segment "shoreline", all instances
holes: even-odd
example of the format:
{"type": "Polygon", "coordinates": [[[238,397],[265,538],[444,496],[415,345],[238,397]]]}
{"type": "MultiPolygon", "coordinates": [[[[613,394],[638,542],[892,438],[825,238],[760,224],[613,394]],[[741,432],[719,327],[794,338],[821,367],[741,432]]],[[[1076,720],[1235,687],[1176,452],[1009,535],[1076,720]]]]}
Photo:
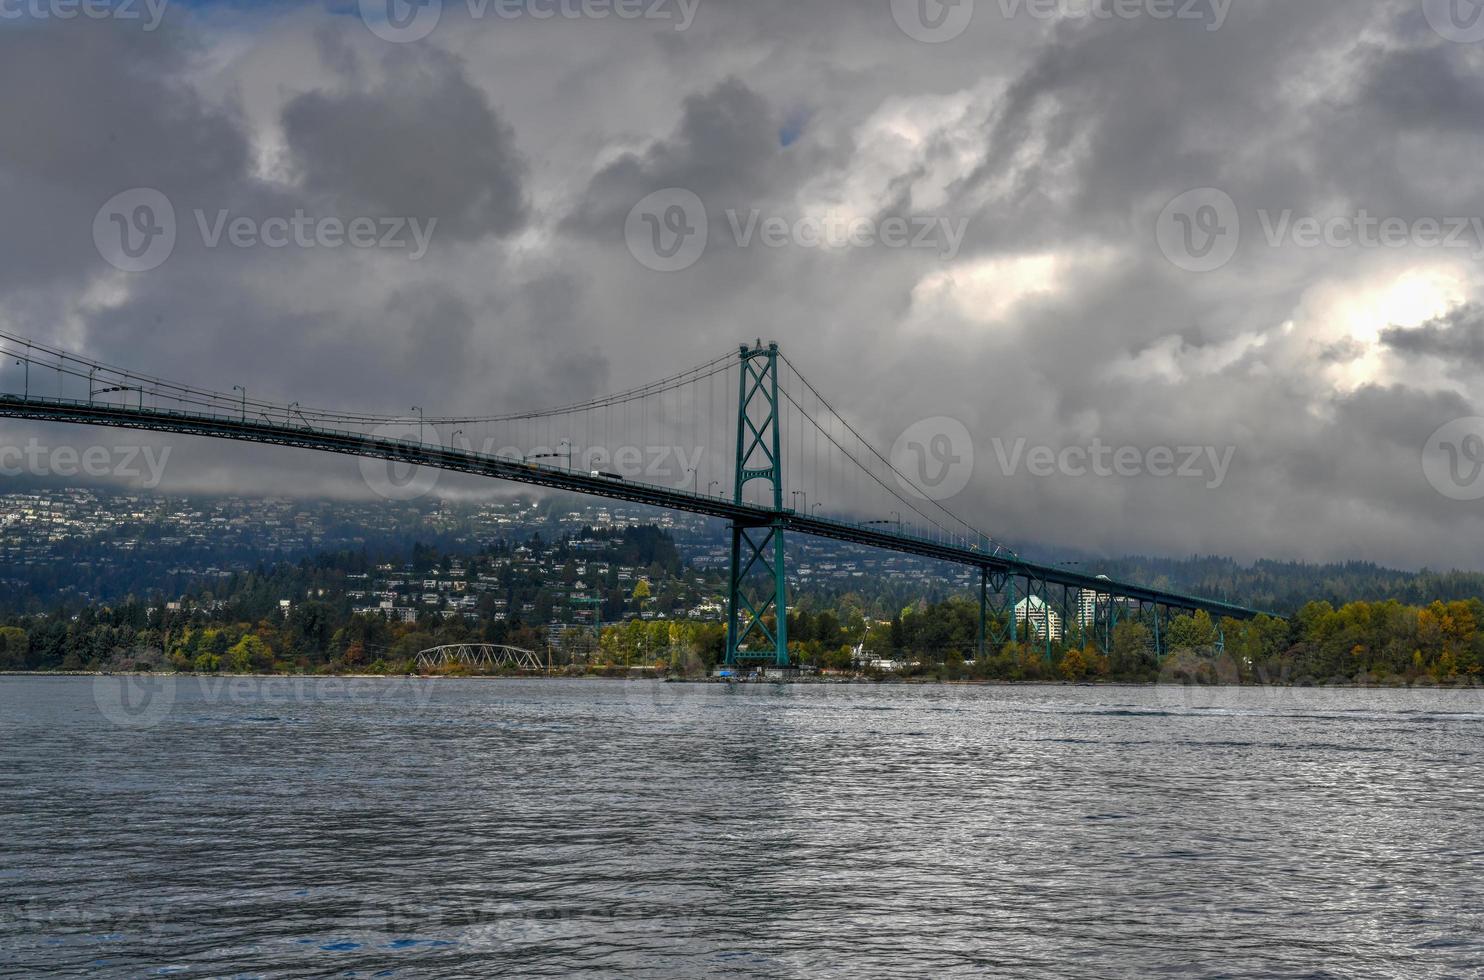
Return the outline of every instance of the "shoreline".
{"type": "Polygon", "coordinates": [[[1434,680],[1368,682],[1336,679],[1330,682],[1232,683],[1202,684],[1153,681],[1013,681],[997,680],[875,679],[857,676],[812,678],[739,680],[713,677],[693,678],[640,673],[627,676],[595,673],[569,674],[561,672],[537,673],[442,675],[437,674],[297,673],[242,673],[175,671],[38,670],[34,671],[0,670],[0,678],[59,678],[140,677],[265,680],[488,681],[573,681],[590,680],[630,683],[713,684],[750,686],[963,687],[1010,688],[1149,688],[1170,687],[1203,689],[1376,690],[1484,691],[1484,679],[1463,678],[1452,683],[1434,680]]]}

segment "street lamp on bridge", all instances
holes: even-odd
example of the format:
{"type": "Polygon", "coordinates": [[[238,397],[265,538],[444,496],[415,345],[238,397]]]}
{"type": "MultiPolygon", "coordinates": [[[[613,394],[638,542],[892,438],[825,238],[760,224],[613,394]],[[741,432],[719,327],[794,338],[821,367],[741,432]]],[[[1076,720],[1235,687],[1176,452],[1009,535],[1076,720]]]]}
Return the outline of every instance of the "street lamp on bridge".
{"type": "Polygon", "coordinates": [[[28,353],[24,360],[18,360],[15,362],[18,367],[24,365],[24,382],[23,397],[28,400],[29,398],[29,368],[30,364],[29,351],[28,346],[28,353]]]}
{"type": "Polygon", "coordinates": [[[526,461],[545,459],[565,459],[567,462],[567,468],[571,470],[571,462],[572,456],[570,440],[563,439],[558,445],[567,447],[565,452],[560,451],[537,453],[523,457],[526,461]]]}

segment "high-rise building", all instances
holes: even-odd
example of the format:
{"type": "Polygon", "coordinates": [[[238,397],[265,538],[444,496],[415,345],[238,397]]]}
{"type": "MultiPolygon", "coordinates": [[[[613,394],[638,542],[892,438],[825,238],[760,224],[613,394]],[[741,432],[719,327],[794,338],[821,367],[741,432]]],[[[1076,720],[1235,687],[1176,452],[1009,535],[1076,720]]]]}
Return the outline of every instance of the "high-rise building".
{"type": "Polygon", "coordinates": [[[1056,612],[1040,597],[1030,595],[1015,606],[1015,615],[1023,635],[1028,637],[1033,635],[1043,639],[1049,638],[1052,642],[1059,642],[1063,636],[1063,625],[1061,616],[1056,612]]]}

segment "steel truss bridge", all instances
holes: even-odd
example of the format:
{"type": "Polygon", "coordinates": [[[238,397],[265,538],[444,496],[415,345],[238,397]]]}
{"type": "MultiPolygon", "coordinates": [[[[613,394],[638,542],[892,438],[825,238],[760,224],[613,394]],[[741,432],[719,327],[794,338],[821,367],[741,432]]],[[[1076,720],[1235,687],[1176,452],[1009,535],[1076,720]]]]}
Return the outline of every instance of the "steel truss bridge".
{"type": "Polygon", "coordinates": [[[415,657],[415,665],[422,670],[444,667],[457,666],[488,669],[507,667],[535,671],[549,670],[550,666],[533,651],[505,645],[469,643],[438,646],[421,651],[415,657]]]}
{"type": "MultiPolygon", "coordinates": [[[[258,443],[360,457],[368,485],[394,500],[409,481],[393,476],[398,463],[417,468],[414,473],[449,471],[694,514],[725,521],[730,527],[727,662],[789,666],[785,540],[793,534],[889,551],[977,570],[980,611],[979,656],[1010,643],[1045,645],[1048,658],[1056,644],[1095,644],[1107,653],[1119,621],[1139,620],[1149,628],[1159,653],[1173,616],[1207,612],[1224,635],[1224,620],[1250,620],[1258,610],[1026,560],[958,517],[927,488],[903,473],[838,412],[774,345],[757,342],[650,385],[550,410],[509,414],[430,417],[418,406],[409,414],[379,416],[250,398],[244,385],[229,394],[148,376],[0,330],[0,417],[101,426],[258,443]]],[[[952,445],[914,446],[924,463],[931,452],[944,465],[954,462],[952,445]]]]}

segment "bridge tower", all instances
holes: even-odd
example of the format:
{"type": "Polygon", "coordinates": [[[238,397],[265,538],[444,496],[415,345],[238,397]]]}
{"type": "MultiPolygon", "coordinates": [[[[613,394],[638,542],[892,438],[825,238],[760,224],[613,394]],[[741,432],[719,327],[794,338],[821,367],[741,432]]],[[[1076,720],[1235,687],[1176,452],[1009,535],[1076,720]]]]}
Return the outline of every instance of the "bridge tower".
{"type": "Polygon", "coordinates": [[[732,523],[731,534],[726,665],[733,666],[750,661],[785,667],[789,665],[783,521],[783,482],[778,384],[778,344],[763,345],[759,342],[755,347],[741,346],[734,500],[743,504],[745,486],[754,481],[764,481],[771,490],[774,518],[763,524],[732,523]],[[770,628],[765,618],[771,613],[775,624],[770,628]]]}

